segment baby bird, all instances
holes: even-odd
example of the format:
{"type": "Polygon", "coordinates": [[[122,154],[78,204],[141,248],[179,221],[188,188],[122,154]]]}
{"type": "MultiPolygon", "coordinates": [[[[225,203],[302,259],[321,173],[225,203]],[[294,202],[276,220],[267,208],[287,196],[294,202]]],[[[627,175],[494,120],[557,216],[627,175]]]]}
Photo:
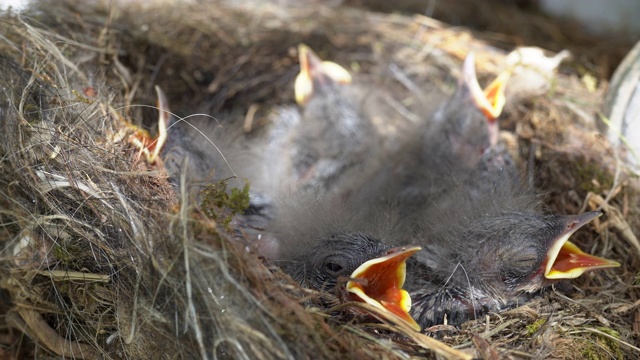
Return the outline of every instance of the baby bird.
{"type": "MultiPolygon", "coordinates": [[[[397,202],[403,222],[414,231],[414,236],[406,241],[420,246],[424,249],[409,261],[407,286],[414,303],[411,313],[423,328],[442,323],[457,325],[486,313],[501,311],[527,299],[529,295],[558,280],[577,277],[586,271],[619,266],[617,262],[584,253],[568,240],[571,235],[600,213],[589,213],[578,216],[546,215],[542,212],[540,202],[534,191],[523,185],[516,169],[508,170],[481,161],[468,171],[454,171],[450,162],[436,160],[429,161],[429,168],[416,170],[422,182],[414,185],[422,190],[422,197],[403,197],[397,202]]],[[[402,243],[391,243],[396,246],[402,243]]]]}
{"type": "MultiPolygon", "coordinates": [[[[412,214],[414,208],[422,208],[424,203],[433,203],[438,198],[450,191],[452,185],[464,183],[469,177],[482,176],[487,172],[503,172],[507,178],[515,177],[516,168],[514,163],[498,142],[498,130],[497,119],[505,102],[504,93],[504,86],[508,77],[507,73],[499,75],[494,82],[483,91],[477,81],[473,54],[469,54],[464,62],[462,75],[455,92],[434,111],[425,115],[425,122],[410,130],[405,143],[399,150],[389,156],[390,160],[364,185],[373,195],[403,204],[407,214],[412,214]]],[[[475,185],[485,185],[483,181],[475,185]]]]}
{"type": "Polygon", "coordinates": [[[380,136],[368,113],[377,107],[372,105],[376,95],[371,91],[351,83],[351,76],[346,70],[334,63],[322,61],[306,45],[299,45],[299,52],[301,70],[295,84],[296,99],[301,107],[301,119],[290,135],[292,147],[291,158],[292,176],[302,188],[313,188],[325,191],[342,190],[351,186],[350,181],[354,178],[361,178],[382,159],[378,140],[380,136]]]}
{"type": "Polygon", "coordinates": [[[214,170],[216,179],[225,179],[230,177],[247,178],[255,191],[274,197],[280,192],[287,193],[301,189],[311,188],[326,191],[349,188],[351,179],[360,177],[382,159],[377,142],[379,135],[367,112],[368,106],[377,97],[372,92],[353,84],[349,72],[335,63],[321,60],[306,45],[299,45],[300,71],[295,82],[295,97],[300,109],[283,106],[273,111],[272,124],[251,134],[245,134],[243,130],[243,117],[239,114],[219,114],[216,118],[203,116],[186,119],[168,118],[166,142],[161,153],[167,168],[176,170],[187,166],[181,163],[187,159],[189,163],[186,173],[197,182],[209,178],[214,170]]]}
{"type": "MultiPolygon", "coordinates": [[[[160,117],[159,126],[166,128],[166,137],[160,155],[167,171],[174,182],[178,184],[183,174],[189,184],[203,184],[214,181],[226,179],[236,179],[238,187],[242,187],[244,177],[252,183],[260,183],[260,155],[262,150],[266,148],[266,135],[258,136],[249,136],[244,133],[242,126],[242,115],[234,113],[224,113],[216,117],[200,114],[184,118],[180,118],[174,115],[160,117]]],[[[168,103],[159,101],[161,114],[170,114],[168,103]]]]}
{"type": "Polygon", "coordinates": [[[468,223],[453,225],[454,229],[433,233],[428,244],[423,245],[425,249],[412,264],[409,288],[413,302],[412,315],[423,328],[444,323],[459,325],[468,320],[475,319],[489,312],[499,312],[527,299],[527,295],[562,279],[571,279],[579,276],[586,271],[619,266],[617,262],[584,253],[568,239],[573,233],[600,214],[596,212],[587,213],[577,216],[543,215],[525,211],[513,211],[489,217],[480,217],[468,223]]]}
{"type": "Polygon", "coordinates": [[[347,294],[346,299],[365,302],[384,312],[391,313],[417,330],[421,329],[408,313],[411,306],[411,300],[407,292],[402,288],[406,274],[405,260],[421,249],[416,246],[403,246],[392,248],[381,240],[387,234],[393,233],[385,224],[390,224],[389,213],[367,219],[352,211],[341,197],[325,195],[320,198],[312,196],[305,199],[298,198],[286,204],[279,204],[280,216],[271,223],[269,234],[274,237],[279,245],[279,252],[274,261],[303,286],[320,291],[347,294]]]}
{"type": "Polygon", "coordinates": [[[431,141],[438,138],[439,155],[449,157],[452,163],[460,163],[467,168],[473,168],[487,149],[496,145],[498,141],[498,119],[506,102],[504,94],[505,86],[509,76],[507,71],[502,73],[483,91],[478,83],[475,70],[475,57],[473,53],[469,53],[464,61],[462,75],[455,92],[435,113],[428,122],[428,128],[425,132],[429,140],[424,142],[427,152],[426,156],[431,156],[432,148],[431,141]]]}

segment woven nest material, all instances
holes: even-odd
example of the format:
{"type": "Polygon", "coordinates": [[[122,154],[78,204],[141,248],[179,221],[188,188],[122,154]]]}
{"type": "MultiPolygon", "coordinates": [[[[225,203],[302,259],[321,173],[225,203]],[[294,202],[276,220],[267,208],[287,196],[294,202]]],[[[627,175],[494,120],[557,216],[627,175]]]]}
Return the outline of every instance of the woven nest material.
{"type": "Polygon", "coordinates": [[[369,322],[358,304],[346,304],[327,310],[312,306],[312,299],[322,295],[298,287],[287,276],[258,257],[251,248],[231,238],[232,229],[203,215],[193,201],[170,185],[161,166],[148,164],[130,141],[133,125],[152,128],[157,120],[154,86],[159,85],[168,95],[173,111],[184,116],[204,107],[212,114],[223,111],[247,112],[252,105],[260,106],[256,118],[263,119],[271,107],[293,102],[292,82],[298,70],[295,47],[304,41],[323,57],[344,65],[357,75],[399,87],[398,73],[419,85],[451,92],[462,60],[470,50],[476,53],[481,81],[497,74],[506,54],[459,28],[451,28],[423,16],[386,15],[310,2],[171,2],[124,2],[116,6],[43,0],[20,15],[4,12],[0,24],[0,115],[2,119],[0,135],[0,238],[2,249],[0,280],[3,318],[0,358],[18,358],[52,355],[67,358],[166,359],[181,358],[301,359],[442,357],[447,358],[635,358],[639,356],[640,292],[638,288],[640,245],[634,234],[640,229],[637,179],[628,176],[595,126],[605,80],[590,88],[575,75],[559,75],[549,94],[506,107],[502,125],[517,142],[521,161],[531,167],[532,182],[547,194],[546,202],[555,212],[570,213],[599,208],[606,214],[575,241],[590,253],[620,261],[622,268],[586,274],[559,291],[552,290],[518,308],[464,324],[462,328],[438,327],[437,340],[386,320],[369,322]]]}

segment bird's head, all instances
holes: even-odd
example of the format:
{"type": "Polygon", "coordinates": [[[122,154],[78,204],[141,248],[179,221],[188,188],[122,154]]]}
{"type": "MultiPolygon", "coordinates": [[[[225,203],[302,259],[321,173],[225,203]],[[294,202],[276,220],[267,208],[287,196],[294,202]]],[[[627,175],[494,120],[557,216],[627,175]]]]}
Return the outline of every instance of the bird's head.
{"type": "Polygon", "coordinates": [[[376,161],[375,153],[378,151],[377,134],[368,105],[374,96],[370,94],[370,90],[360,85],[351,85],[351,76],[347,70],[335,63],[319,59],[309,47],[301,44],[298,49],[300,60],[300,71],[295,82],[295,98],[300,107],[300,122],[291,133],[293,178],[304,188],[332,188],[343,179],[348,178],[345,174],[346,170],[359,166],[364,163],[376,161]]]}
{"type": "Polygon", "coordinates": [[[380,241],[361,233],[340,233],[320,241],[308,251],[306,255],[298,261],[293,262],[285,268],[294,278],[304,285],[317,290],[330,291],[339,286],[346,286],[346,291],[350,300],[365,302],[384,312],[389,312],[399,317],[417,330],[421,329],[408,313],[411,306],[411,299],[408,293],[403,289],[406,273],[405,260],[422,248],[411,246],[391,249],[380,241]]]}
{"type": "Polygon", "coordinates": [[[335,86],[342,84],[350,84],[352,80],[351,76],[348,71],[336,63],[328,61],[322,61],[307,45],[301,44],[298,47],[298,52],[300,64],[300,72],[297,76],[294,85],[295,97],[298,104],[302,106],[308,103],[308,102],[315,93],[325,90],[330,90],[335,86]]]}
{"type": "Polygon", "coordinates": [[[293,278],[309,288],[327,291],[334,289],[340,278],[348,279],[351,275],[360,265],[369,260],[384,254],[388,247],[378,240],[360,233],[339,233],[320,240],[300,257],[285,267],[286,271],[290,273],[293,278]]]}
{"type": "Polygon", "coordinates": [[[568,240],[575,232],[600,214],[599,212],[591,212],[580,215],[549,215],[545,216],[534,213],[516,212],[477,220],[464,235],[468,241],[470,252],[465,253],[463,264],[470,273],[470,278],[475,279],[478,283],[507,298],[523,292],[534,292],[558,280],[575,278],[587,271],[620,266],[617,262],[585,253],[568,240]]]}
{"type": "Polygon", "coordinates": [[[450,145],[446,150],[458,161],[464,161],[468,167],[473,167],[480,159],[485,150],[497,144],[499,131],[497,120],[501,113],[506,101],[504,93],[509,74],[504,72],[497,76],[495,80],[483,90],[479,85],[475,69],[475,55],[471,52],[465,60],[462,71],[462,75],[459,81],[455,92],[442,106],[435,114],[433,123],[438,128],[436,132],[439,137],[444,137],[450,145]]]}
{"type": "Polygon", "coordinates": [[[409,271],[419,279],[410,278],[411,295],[414,301],[414,317],[423,327],[443,323],[446,317],[449,324],[457,325],[491,311],[499,311],[514,305],[529,293],[534,292],[559,280],[575,278],[587,271],[620,266],[617,262],[585,253],[569,240],[570,236],[601,213],[593,212],[575,216],[543,215],[533,212],[518,211],[478,218],[462,225],[463,230],[459,233],[437,234],[442,238],[433,245],[425,245],[425,251],[416,256],[418,261],[411,263],[417,271],[409,271]]]}
{"type": "Polygon", "coordinates": [[[557,218],[548,218],[535,213],[521,212],[512,212],[478,219],[469,225],[463,236],[469,245],[469,252],[461,255],[463,259],[462,263],[471,275],[478,287],[487,289],[494,292],[499,296],[506,297],[525,288],[531,291],[539,289],[542,285],[537,279],[537,275],[543,266],[549,242],[560,232],[561,224],[557,218]]]}

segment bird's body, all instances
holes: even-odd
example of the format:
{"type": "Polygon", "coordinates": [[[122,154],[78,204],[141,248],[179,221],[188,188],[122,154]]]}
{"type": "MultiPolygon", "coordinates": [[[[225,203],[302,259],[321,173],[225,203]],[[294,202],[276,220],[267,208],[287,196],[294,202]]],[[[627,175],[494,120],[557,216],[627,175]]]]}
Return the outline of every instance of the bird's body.
{"type": "Polygon", "coordinates": [[[380,158],[376,151],[376,139],[379,135],[361,105],[363,94],[352,86],[342,85],[338,87],[321,88],[304,107],[302,119],[293,136],[293,146],[294,150],[292,158],[293,177],[305,187],[324,189],[330,189],[353,175],[355,171],[366,171],[368,160],[376,160],[380,158]]]}
{"type": "MultiPolygon", "coordinates": [[[[422,246],[423,250],[410,259],[407,284],[413,300],[412,315],[423,328],[446,322],[456,325],[490,312],[497,312],[511,307],[529,298],[531,294],[561,279],[576,277],[588,270],[619,266],[616,262],[585,254],[568,241],[569,236],[599,213],[589,213],[578,216],[544,214],[537,196],[531,191],[512,183],[485,187],[482,192],[471,193],[465,188],[466,184],[449,193],[435,204],[416,210],[412,223],[416,229],[415,237],[408,242],[422,246]]],[[[479,176],[477,181],[487,181],[479,176]]]]}
{"type": "Polygon", "coordinates": [[[407,130],[402,137],[406,140],[398,149],[388,156],[388,160],[364,186],[364,191],[390,202],[399,204],[404,214],[410,215],[430,204],[436,204],[450,191],[464,187],[471,193],[482,192],[482,188],[474,189],[473,186],[486,187],[485,183],[473,180],[479,176],[489,179],[500,174],[506,179],[515,178],[516,168],[514,163],[498,142],[497,135],[498,130],[496,119],[502,109],[503,99],[504,76],[500,76],[483,92],[477,82],[475,70],[474,58],[471,54],[465,61],[461,77],[455,92],[437,107],[427,106],[422,116],[423,120],[407,130]]]}
{"type": "Polygon", "coordinates": [[[366,302],[385,312],[391,312],[416,329],[420,328],[408,314],[411,304],[408,293],[402,289],[405,279],[405,260],[421,248],[408,245],[393,247],[387,242],[392,239],[401,244],[404,230],[392,213],[383,208],[379,213],[353,211],[352,198],[347,199],[337,194],[332,195],[324,193],[319,198],[316,191],[310,191],[278,204],[279,216],[271,222],[268,233],[279,246],[276,256],[272,260],[303,286],[319,291],[343,295],[342,299],[366,302]]]}
{"type": "Polygon", "coordinates": [[[296,80],[295,89],[298,107],[286,105],[273,108],[267,121],[267,125],[249,133],[244,132],[244,113],[217,114],[215,118],[207,116],[198,116],[179,120],[173,117],[169,121],[167,139],[162,152],[165,165],[170,171],[177,174],[187,158],[189,162],[187,176],[195,181],[210,179],[215,170],[215,179],[247,178],[255,191],[272,197],[310,189],[329,192],[347,191],[374,169],[384,158],[384,152],[379,144],[383,139],[372,120],[373,115],[380,115],[379,99],[377,93],[360,84],[352,84],[350,74],[338,65],[330,62],[323,62],[306,46],[301,45],[299,49],[301,72],[296,80]]]}
{"type": "Polygon", "coordinates": [[[402,221],[406,232],[409,228],[413,233],[397,242],[389,240],[391,245],[416,244],[424,248],[408,261],[407,288],[412,295],[413,305],[411,313],[422,328],[446,322],[456,325],[489,312],[503,310],[529,298],[531,294],[561,278],[575,277],[587,270],[618,266],[615,262],[585,254],[567,241],[569,235],[592,218],[593,214],[582,218],[544,214],[538,197],[533,190],[523,185],[517,166],[504,146],[498,142],[496,117],[500,109],[481,106],[474,72],[469,75],[470,64],[468,59],[465,63],[465,75],[457,90],[422,126],[387,166],[363,191],[380,200],[375,207],[392,208],[402,221]],[[551,268],[556,256],[580,259],[576,264],[562,263],[562,271],[551,268]]]}
{"type": "Polygon", "coordinates": [[[349,192],[384,161],[385,154],[380,144],[384,139],[373,121],[373,117],[385,111],[380,105],[379,94],[363,83],[353,83],[350,74],[334,63],[322,62],[307,46],[301,45],[299,51],[301,71],[296,81],[296,97],[301,108],[301,118],[299,124],[291,131],[291,175],[299,188],[328,192],[349,192]]]}
{"type": "Polygon", "coordinates": [[[270,165],[265,163],[265,159],[269,159],[274,168],[281,161],[280,148],[276,147],[269,147],[270,132],[274,131],[274,127],[267,127],[258,130],[253,133],[245,133],[243,129],[243,114],[237,113],[220,114],[215,118],[207,116],[195,116],[185,119],[173,118],[169,125],[167,140],[163,149],[162,156],[166,167],[169,173],[177,182],[182,172],[186,173],[187,181],[201,185],[209,182],[227,179],[235,179],[240,187],[244,184],[243,179],[247,178],[257,192],[271,193],[264,168],[270,165]]]}

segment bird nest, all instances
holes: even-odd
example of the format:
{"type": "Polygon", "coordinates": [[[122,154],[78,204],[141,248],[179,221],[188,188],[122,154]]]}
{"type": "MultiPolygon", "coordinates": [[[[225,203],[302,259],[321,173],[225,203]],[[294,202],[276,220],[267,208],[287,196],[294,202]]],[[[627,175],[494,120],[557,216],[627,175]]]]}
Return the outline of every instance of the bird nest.
{"type": "Polygon", "coordinates": [[[184,193],[170,185],[161,164],[148,164],[133,140],[143,127],[153,129],[157,121],[154,86],[159,85],[167,94],[173,111],[184,116],[205,106],[212,115],[229,109],[254,114],[246,118],[259,125],[273,106],[292,102],[292,81],[298,71],[295,46],[303,41],[326,58],[349,67],[351,71],[394,88],[406,77],[412,83],[452,90],[461,62],[469,50],[476,53],[481,80],[496,74],[506,54],[477,39],[468,30],[451,28],[424,16],[385,15],[309,2],[177,2],[124,2],[118,6],[71,1],[40,1],[20,15],[8,11],[1,15],[0,76],[2,83],[0,149],[2,272],[2,358],[53,355],[68,358],[298,358],[408,358],[414,356],[494,359],[503,357],[576,358],[637,357],[640,305],[637,276],[640,263],[637,180],[626,173],[594,126],[606,81],[590,88],[568,67],[546,95],[506,107],[502,126],[516,141],[521,162],[530,169],[530,181],[547,194],[546,203],[558,213],[575,213],[587,209],[602,209],[605,215],[575,240],[583,249],[621,262],[621,268],[591,273],[545,293],[520,307],[465,323],[460,329],[444,325],[419,334],[359,304],[342,304],[326,310],[313,299],[335,298],[335,294],[318,294],[298,287],[288,277],[256,255],[251,246],[233,239],[233,222],[227,222],[233,200],[224,196],[206,213],[184,193]]]}

